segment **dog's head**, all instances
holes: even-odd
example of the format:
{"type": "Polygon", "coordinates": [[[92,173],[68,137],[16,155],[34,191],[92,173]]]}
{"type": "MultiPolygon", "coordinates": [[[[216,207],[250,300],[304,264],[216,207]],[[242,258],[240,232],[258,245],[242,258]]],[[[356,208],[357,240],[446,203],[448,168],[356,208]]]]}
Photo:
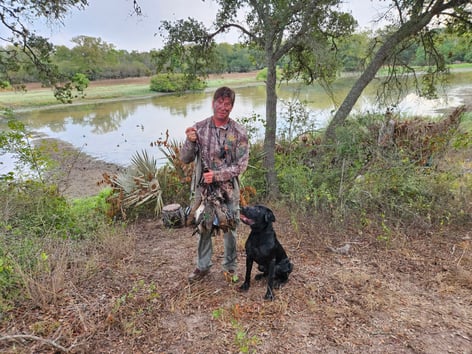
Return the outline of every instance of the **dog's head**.
{"type": "Polygon", "coordinates": [[[268,225],[275,221],[275,217],[272,210],[262,205],[251,206],[243,207],[240,212],[240,220],[244,223],[248,225],[252,228],[258,229],[259,228],[264,228],[268,225]]]}

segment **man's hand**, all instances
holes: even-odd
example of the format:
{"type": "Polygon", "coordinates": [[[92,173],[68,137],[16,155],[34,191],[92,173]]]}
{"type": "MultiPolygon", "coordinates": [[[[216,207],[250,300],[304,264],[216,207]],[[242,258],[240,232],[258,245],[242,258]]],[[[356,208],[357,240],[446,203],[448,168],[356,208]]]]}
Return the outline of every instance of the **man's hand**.
{"type": "Polygon", "coordinates": [[[197,133],[195,128],[191,127],[190,127],[186,129],[185,132],[187,139],[192,142],[196,142],[197,140],[197,133]]]}
{"type": "Polygon", "coordinates": [[[213,181],[213,179],[214,175],[212,170],[210,170],[208,171],[203,173],[203,178],[205,183],[207,184],[211,184],[213,181]]]}

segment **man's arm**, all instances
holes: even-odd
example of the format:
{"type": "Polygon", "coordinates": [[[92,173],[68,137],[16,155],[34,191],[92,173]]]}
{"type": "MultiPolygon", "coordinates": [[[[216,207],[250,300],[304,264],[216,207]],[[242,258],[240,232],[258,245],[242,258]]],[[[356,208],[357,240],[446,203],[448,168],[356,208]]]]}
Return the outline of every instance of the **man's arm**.
{"type": "Polygon", "coordinates": [[[185,133],[186,135],[186,139],[180,151],[180,159],[182,162],[187,164],[194,161],[198,150],[198,147],[196,142],[197,140],[197,136],[195,127],[191,127],[186,129],[185,133]]]}

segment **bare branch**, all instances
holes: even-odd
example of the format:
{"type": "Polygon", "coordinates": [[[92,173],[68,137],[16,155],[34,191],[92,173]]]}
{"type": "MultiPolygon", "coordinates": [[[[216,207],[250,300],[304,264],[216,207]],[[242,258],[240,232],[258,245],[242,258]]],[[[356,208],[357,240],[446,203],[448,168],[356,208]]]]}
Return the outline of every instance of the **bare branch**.
{"type": "Polygon", "coordinates": [[[9,336],[6,336],[0,337],[0,342],[5,341],[15,341],[24,339],[26,340],[30,340],[42,342],[44,344],[51,346],[56,349],[62,352],[66,353],[71,351],[75,346],[72,346],[68,348],[62,346],[56,343],[55,341],[47,339],[32,335],[13,335],[9,336]]]}
{"type": "Polygon", "coordinates": [[[214,38],[217,34],[223,33],[227,30],[231,28],[236,28],[248,36],[253,40],[257,40],[257,39],[254,35],[254,34],[249,31],[244,27],[239,24],[235,23],[227,23],[219,28],[217,31],[209,34],[208,37],[210,39],[214,38]]]}

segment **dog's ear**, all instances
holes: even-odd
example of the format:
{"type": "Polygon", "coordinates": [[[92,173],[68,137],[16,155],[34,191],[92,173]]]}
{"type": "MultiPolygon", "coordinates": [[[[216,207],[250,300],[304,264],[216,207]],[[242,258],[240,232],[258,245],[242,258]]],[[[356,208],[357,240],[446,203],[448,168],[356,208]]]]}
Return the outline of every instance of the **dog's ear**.
{"type": "Polygon", "coordinates": [[[277,221],[275,219],[275,215],[273,213],[271,209],[267,208],[266,209],[265,215],[264,217],[266,222],[273,222],[277,221]]]}

